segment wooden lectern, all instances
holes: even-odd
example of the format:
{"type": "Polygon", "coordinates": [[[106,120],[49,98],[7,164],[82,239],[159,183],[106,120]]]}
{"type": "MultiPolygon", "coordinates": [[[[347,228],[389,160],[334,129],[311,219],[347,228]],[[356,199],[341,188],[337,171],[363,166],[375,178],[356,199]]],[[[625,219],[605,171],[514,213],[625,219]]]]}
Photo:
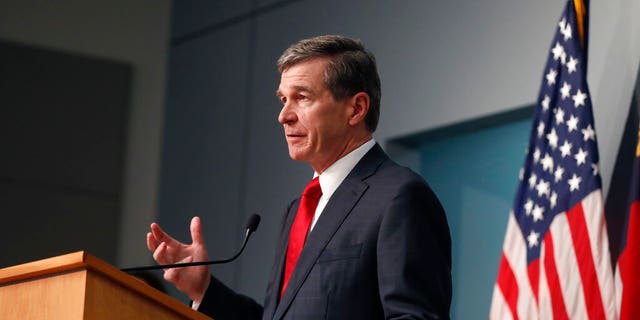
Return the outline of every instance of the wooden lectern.
{"type": "Polygon", "coordinates": [[[66,320],[89,319],[211,319],[206,316],[193,310],[186,305],[110,265],[84,252],[78,252],[6,268],[0,270],[0,319],[62,319],[66,320]]]}

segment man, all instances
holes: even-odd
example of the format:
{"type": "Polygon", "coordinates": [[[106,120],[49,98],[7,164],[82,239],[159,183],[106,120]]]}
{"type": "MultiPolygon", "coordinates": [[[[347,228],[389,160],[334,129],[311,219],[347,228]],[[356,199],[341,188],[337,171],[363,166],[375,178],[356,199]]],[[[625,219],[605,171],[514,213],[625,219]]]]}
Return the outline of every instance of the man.
{"type": "MultiPolygon", "coordinates": [[[[451,296],[451,249],[449,229],[442,207],[423,179],[408,169],[395,164],[372,138],[378,122],[380,103],[380,82],[373,55],[366,51],[360,42],[339,36],[322,36],[303,40],[287,49],[278,61],[281,79],[277,94],[283,105],[278,120],[283,126],[290,157],[295,160],[308,162],[315,171],[314,178],[301,197],[290,204],[285,216],[263,307],[248,297],[237,294],[210,275],[207,266],[165,270],[164,276],[194,301],[194,307],[218,320],[239,319],[448,319],[451,296]]],[[[200,220],[194,217],[191,224],[192,244],[188,245],[176,241],[161,230],[157,224],[152,224],[146,243],[158,264],[208,260],[201,233],[200,220]]]]}

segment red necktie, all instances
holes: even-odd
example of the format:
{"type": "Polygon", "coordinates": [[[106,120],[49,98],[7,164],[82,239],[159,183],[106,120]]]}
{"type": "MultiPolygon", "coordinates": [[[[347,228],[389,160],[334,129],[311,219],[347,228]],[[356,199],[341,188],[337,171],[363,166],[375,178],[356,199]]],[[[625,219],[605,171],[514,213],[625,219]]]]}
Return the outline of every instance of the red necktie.
{"type": "Polygon", "coordinates": [[[285,270],[280,297],[283,295],[289,280],[296,264],[305,241],[319,200],[322,195],[322,191],[320,186],[318,176],[308,184],[303,192],[295,219],[291,229],[290,234],[285,263],[285,270]]]}

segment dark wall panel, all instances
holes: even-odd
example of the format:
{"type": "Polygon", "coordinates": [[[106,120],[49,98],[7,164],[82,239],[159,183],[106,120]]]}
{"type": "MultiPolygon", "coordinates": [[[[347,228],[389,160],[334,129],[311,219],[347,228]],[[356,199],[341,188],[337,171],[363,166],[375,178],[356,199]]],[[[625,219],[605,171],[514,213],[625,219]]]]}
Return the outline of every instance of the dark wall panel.
{"type": "Polygon", "coordinates": [[[126,64],[0,41],[0,184],[0,266],[4,266],[76,250],[85,250],[109,261],[115,261],[121,194],[131,71],[126,64]]]}

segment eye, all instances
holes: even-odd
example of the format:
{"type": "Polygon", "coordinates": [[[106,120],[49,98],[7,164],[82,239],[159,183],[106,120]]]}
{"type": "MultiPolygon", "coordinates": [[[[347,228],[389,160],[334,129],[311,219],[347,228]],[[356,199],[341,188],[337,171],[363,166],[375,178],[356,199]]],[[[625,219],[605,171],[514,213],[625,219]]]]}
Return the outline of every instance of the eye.
{"type": "Polygon", "coordinates": [[[286,104],[287,100],[287,98],[283,96],[280,96],[280,100],[282,104],[286,104]]]}

